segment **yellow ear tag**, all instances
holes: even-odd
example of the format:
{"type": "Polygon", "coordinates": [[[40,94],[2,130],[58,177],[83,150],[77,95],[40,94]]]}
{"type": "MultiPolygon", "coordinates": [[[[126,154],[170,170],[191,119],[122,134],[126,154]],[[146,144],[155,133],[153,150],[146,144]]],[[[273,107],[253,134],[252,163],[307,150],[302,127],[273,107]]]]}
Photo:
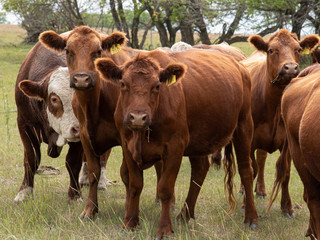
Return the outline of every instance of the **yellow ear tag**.
{"type": "Polygon", "coordinates": [[[110,51],[112,55],[120,51],[121,49],[121,48],[120,44],[113,44],[111,48],[110,47],[110,51]]]}
{"type": "Polygon", "coordinates": [[[310,48],[304,48],[302,52],[301,50],[301,54],[306,54],[306,55],[310,53],[310,48]]]}
{"type": "Polygon", "coordinates": [[[166,85],[169,86],[175,83],[176,81],[176,75],[172,75],[171,83],[169,79],[166,81],[166,85]]]}

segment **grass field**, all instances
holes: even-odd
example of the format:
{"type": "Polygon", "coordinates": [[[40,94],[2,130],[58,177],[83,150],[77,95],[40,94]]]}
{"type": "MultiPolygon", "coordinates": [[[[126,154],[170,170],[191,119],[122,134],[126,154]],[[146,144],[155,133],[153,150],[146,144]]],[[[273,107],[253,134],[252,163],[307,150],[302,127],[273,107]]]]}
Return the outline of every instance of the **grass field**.
{"type": "MultiPolygon", "coordinates": [[[[20,43],[25,33],[18,26],[0,25],[0,191],[0,239],[111,239],[153,239],[156,234],[161,207],[154,203],[156,177],[153,167],[144,172],[144,187],[140,201],[140,226],[134,231],[123,233],[119,231],[124,215],[125,189],[120,177],[119,170],[122,158],[121,147],[114,148],[107,166],[107,178],[118,182],[104,191],[99,191],[99,212],[95,221],[83,220],[78,217],[83,209],[87,198],[88,189],[84,188],[82,194],[85,202],[67,204],[68,173],[64,165],[66,146],[58,159],[52,159],[46,155],[46,144],[42,145],[42,160],[41,164],[53,166],[61,171],[61,175],[53,176],[36,175],[33,199],[20,204],[15,204],[13,200],[17,193],[23,178],[23,148],[19,135],[16,122],[16,106],[14,100],[14,84],[20,65],[32,46],[20,43]]],[[[296,214],[296,218],[292,219],[282,216],[278,198],[269,214],[264,213],[268,199],[254,198],[259,217],[259,227],[255,230],[245,228],[243,223],[244,217],[244,212],[240,210],[242,196],[237,195],[238,207],[233,215],[225,216],[228,207],[223,188],[224,170],[217,171],[212,168],[209,172],[201,191],[196,208],[196,219],[186,223],[175,220],[175,216],[179,213],[187,193],[190,174],[190,164],[186,158],[182,164],[175,187],[176,201],[176,206],[172,214],[174,233],[172,239],[253,239],[304,239],[304,235],[308,225],[309,215],[307,207],[302,198],[303,187],[294,167],[292,167],[290,186],[290,191],[296,214]]],[[[266,166],[266,176],[267,192],[270,193],[274,177],[274,168],[278,153],[269,155],[266,166]]],[[[248,54],[250,47],[247,43],[236,44],[248,54]]],[[[239,175],[236,174],[235,185],[239,187],[239,175]]]]}

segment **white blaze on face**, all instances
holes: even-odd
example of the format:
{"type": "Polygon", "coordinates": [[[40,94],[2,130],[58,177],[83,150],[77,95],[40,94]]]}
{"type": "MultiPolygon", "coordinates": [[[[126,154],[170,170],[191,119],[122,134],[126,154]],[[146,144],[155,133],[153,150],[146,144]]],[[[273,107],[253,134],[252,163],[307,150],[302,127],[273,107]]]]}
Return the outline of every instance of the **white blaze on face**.
{"type": "Polygon", "coordinates": [[[77,119],[74,114],[71,103],[74,91],[70,86],[69,80],[70,76],[67,67],[61,67],[54,71],[51,76],[48,85],[48,97],[47,112],[49,124],[59,135],[57,142],[56,141],[57,146],[63,146],[67,141],[72,142],[76,142],[80,141],[79,134],[79,123],[77,119]]]}

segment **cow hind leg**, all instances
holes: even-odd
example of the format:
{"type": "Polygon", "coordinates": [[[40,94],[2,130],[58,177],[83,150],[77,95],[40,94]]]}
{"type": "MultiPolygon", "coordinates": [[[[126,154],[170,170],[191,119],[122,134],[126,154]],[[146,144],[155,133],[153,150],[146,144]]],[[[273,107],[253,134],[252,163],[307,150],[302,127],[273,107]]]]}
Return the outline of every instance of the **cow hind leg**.
{"type": "Polygon", "coordinates": [[[261,198],[266,198],[267,195],[265,185],[264,174],[265,164],[267,156],[267,152],[263,150],[259,149],[257,149],[256,154],[256,161],[258,166],[257,169],[257,179],[255,191],[257,196],[261,198]]]}
{"type": "Polygon", "coordinates": [[[238,166],[238,170],[240,175],[241,181],[244,187],[245,193],[245,218],[244,223],[247,225],[251,225],[252,228],[256,228],[258,219],[257,218],[257,212],[254,204],[253,191],[253,170],[251,165],[250,152],[251,142],[252,138],[253,124],[251,114],[247,112],[247,114],[240,115],[237,128],[234,133],[233,138],[234,147],[236,154],[238,166]]]}
{"type": "Polygon", "coordinates": [[[208,158],[208,156],[203,156],[199,157],[189,157],[189,158],[191,165],[191,176],[190,180],[189,191],[183,207],[177,217],[179,219],[183,219],[187,221],[191,218],[195,218],[194,213],[196,201],[200,191],[203,183],[205,179],[210,166],[208,158]]]}
{"type": "Polygon", "coordinates": [[[18,126],[21,139],[23,143],[24,149],[24,178],[21,186],[17,195],[14,200],[17,203],[25,200],[33,194],[34,180],[35,173],[38,168],[40,164],[41,157],[40,146],[41,139],[40,134],[36,132],[37,130],[33,128],[31,130],[29,127],[21,126],[18,121],[18,126]]]}

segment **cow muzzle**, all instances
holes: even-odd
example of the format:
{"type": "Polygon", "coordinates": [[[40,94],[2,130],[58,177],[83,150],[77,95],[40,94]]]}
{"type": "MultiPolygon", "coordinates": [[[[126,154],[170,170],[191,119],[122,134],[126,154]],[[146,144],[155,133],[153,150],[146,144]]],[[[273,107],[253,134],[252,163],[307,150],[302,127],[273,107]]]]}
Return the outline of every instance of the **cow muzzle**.
{"type": "Polygon", "coordinates": [[[126,121],[124,123],[128,125],[130,129],[135,130],[143,130],[147,128],[151,123],[150,118],[148,114],[144,112],[130,112],[127,117],[126,121]]]}
{"type": "Polygon", "coordinates": [[[79,90],[87,90],[93,87],[94,87],[94,75],[91,73],[87,73],[81,72],[83,73],[77,73],[71,74],[70,79],[70,87],[79,90]]]}
{"type": "Polygon", "coordinates": [[[272,84],[279,85],[285,85],[289,84],[292,79],[296,77],[299,73],[300,72],[299,65],[293,62],[289,63],[287,63],[283,65],[279,72],[277,77],[271,81],[272,84]]]}

